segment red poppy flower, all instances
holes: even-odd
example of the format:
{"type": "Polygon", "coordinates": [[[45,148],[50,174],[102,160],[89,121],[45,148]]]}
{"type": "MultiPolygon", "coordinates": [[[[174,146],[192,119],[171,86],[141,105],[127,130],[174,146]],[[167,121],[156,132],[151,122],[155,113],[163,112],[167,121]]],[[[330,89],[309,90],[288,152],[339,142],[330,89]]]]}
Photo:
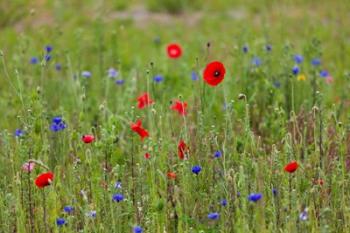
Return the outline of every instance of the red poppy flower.
{"type": "Polygon", "coordinates": [[[176,173],[174,172],[168,172],[167,175],[168,178],[171,179],[176,179],[176,173]]]}
{"type": "Polygon", "coordinates": [[[92,143],[95,139],[96,138],[92,135],[86,134],[88,135],[83,135],[82,137],[82,141],[87,144],[90,143],[92,143]]]}
{"type": "Polygon", "coordinates": [[[149,152],[145,153],[144,157],[146,158],[144,159],[149,159],[150,158],[150,154],[148,153],[149,152]]]}
{"type": "Polygon", "coordinates": [[[153,104],[154,102],[150,97],[148,93],[145,93],[141,95],[137,98],[138,104],[137,108],[142,109],[149,105],[153,104]]]}
{"type": "Polygon", "coordinates": [[[175,59],[179,58],[182,54],[182,50],[179,44],[174,43],[167,45],[167,51],[169,58],[175,59]]]}
{"type": "Polygon", "coordinates": [[[183,102],[176,100],[171,107],[172,110],[176,111],[181,115],[185,115],[187,114],[186,110],[187,106],[187,102],[183,102]]]}
{"type": "Polygon", "coordinates": [[[291,161],[293,162],[288,163],[284,168],[285,171],[291,173],[295,172],[296,171],[298,167],[298,163],[295,161],[291,161]]]}
{"type": "Polygon", "coordinates": [[[35,181],[36,186],[40,188],[45,188],[43,187],[50,185],[52,183],[54,176],[55,175],[51,172],[46,172],[48,173],[43,173],[38,176],[35,181]]]}
{"type": "Polygon", "coordinates": [[[224,79],[225,73],[226,71],[224,66],[221,62],[217,61],[214,61],[208,64],[207,65],[203,73],[203,77],[205,82],[212,86],[216,86],[224,79]]]}
{"type": "Polygon", "coordinates": [[[141,138],[141,140],[142,140],[147,137],[149,136],[149,134],[147,130],[146,130],[142,127],[142,123],[141,120],[137,120],[137,122],[135,123],[131,123],[131,128],[134,132],[138,133],[141,138]]]}
{"type": "Polygon", "coordinates": [[[181,139],[178,145],[178,155],[181,160],[183,160],[185,157],[186,152],[188,152],[188,147],[184,141],[182,140],[181,139]]]}

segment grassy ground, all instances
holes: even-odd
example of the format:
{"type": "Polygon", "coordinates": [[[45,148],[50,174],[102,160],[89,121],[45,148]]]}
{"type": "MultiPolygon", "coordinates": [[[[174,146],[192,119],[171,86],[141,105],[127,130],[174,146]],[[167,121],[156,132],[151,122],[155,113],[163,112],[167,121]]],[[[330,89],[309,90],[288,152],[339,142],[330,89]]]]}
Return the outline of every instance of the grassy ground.
{"type": "Polygon", "coordinates": [[[350,2],[345,0],[245,1],[155,1],[76,1],[28,1],[0,2],[0,128],[1,158],[0,232],[133,232],[133,227],[138,225],[148,232],[350,232],[350,211],[349,201],[350,139],[349,111],[350,47],[350,2]],[[223,61],[227,71],[224,81],[216,87],[207,86],[202,79],[202,72],[207,63],[214,60],[223,61]],[[39,174],[49,170],[55,174],[52,184],[42,189],[35,186],[34,181],[39,174]],[[140,118],[151,136],[143,141],[130,129],[130,124],[140,118]],[[166,45],[172,42],[180,43],[183,49],[183,56],[177,60],[167,58],[166,45]],[[181,116],[170,109],[171,102],[178,99],[188,102],[188,115],[181,116]],[[142,110],[137,108],[137,97],[147,91],[156,103],[142,110]],[[292,72],[295,54],[303,55],[304,61],[298,66],[307,79],[301,81],[292,72]],[[68,126],[57,133],[49,129],[54,116],[61,116],[68,126]],[[187,160],[179,160],[177,145],[182,138],[189,147],[187,160]],[[293,173],[284,172],[284,165],[295,159],[301,166],[293,173]],[[32,159],[38,163],[31,173],[21,170],[22,164],[32,159]],[[80,138],[86,134],[93,134],[97,140],[90,144],[84,144],[80,138]],[[263,198],[255,203],[247,200],[250,193],[261,193],[263,198]],[[51,60],[45,63],[45,45],[52,45],[51,60]],[[109,78],[107,70],[112,67],[120,72],[117,78],[109,78]],[[328,78],[320,77],[320,72],[326,69],[334,82],[327,82],[328,78]],[[117,192],[124,195],[124,201],[115,202],[112,198],[117,192]],[[197,176],[190,171],[194,165],[200,165],[202,170],[197,176]],[[218,212],[220,216],[217,220],[209,220],[208,213],[218,212]],[[152,78],[161,74],[165,80],[157,84],[152,78]],[[56,218],[65,218],[66,224],[58,227],[56,218]],[[316,57],[322,61],[318,67],[310,63],[316,57]],[[168,179],[168,171],[176,172],[176,179],[168,179]],[[83,78],[82,71],[91,71],[91,78],[83,78]],[[74,210],[71,214],[64,211],[64,206],[72,206],[74,210]],[[39,58],[39,64],[30,64],[31,57],[39,58]],[[258,67],[251,62],[257,57],[262,61],[258,67]],[[23,130],[23,136],[15,136],[15,129],[23,130]],[[221,151],[222,157],[214,158],[215,151],[221,151]],[[192,80],[193,71],[198,75],[199,80],[192,80]],[[121,182],[122,188],[114,188],[117,181],[121,182]],[[124,84],[118,86],[115,80],[124,80],[124,84]],[[299,218],[307,210],[307,219],[299,218]],[[144,153],[148,153],[152,156],[146,160],[144,153]],[[96,211],[96,217],[90,216],[92,211],[96,211]],[[248,52],[242,50],[246,45],[248,52]]]}

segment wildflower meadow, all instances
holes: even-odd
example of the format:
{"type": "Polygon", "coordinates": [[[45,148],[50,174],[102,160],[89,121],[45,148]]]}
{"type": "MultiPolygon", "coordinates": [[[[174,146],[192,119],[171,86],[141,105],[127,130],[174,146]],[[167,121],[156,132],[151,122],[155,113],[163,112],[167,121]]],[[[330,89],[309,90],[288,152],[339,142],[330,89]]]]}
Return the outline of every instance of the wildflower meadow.
{"type": "Polygon", "coordinates": [[[12,1],[0,0],[0,176],[0,232],[57,233],[79,232],[120,233],[183,233],[350,232],[350,1],[346,0],[190,0],[85,0],[12,1]]]}

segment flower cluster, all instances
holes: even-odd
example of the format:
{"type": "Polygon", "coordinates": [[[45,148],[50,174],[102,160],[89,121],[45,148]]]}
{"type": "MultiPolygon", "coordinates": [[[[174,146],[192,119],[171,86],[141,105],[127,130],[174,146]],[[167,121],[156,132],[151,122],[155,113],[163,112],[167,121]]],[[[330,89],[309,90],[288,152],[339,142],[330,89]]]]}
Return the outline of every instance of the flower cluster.
{"type": "Polygon", "coordinates": [[[67,126],[65,122],[63,121],[62,117],[61,117],[58,116],[53,118],[50,126],[51,131],[56,132],[64,130],[67,126]]]}

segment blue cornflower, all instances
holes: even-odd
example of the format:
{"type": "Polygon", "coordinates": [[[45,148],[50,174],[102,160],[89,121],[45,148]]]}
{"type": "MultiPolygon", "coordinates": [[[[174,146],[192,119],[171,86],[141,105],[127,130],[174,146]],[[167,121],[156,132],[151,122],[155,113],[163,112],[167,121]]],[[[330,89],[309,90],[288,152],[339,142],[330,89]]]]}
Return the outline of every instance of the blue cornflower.
{"type": "Polygon", "coordinates": [[[157,75],[152,79],[157,83],[159,83],[163,81],[164,79],[165,78],[161,75],[157,75]]]}
{"type": "Polygon", "coordinates": [[[55,65],[55,69],[58,71],[60,71],[62,69],[62,65],[60,63],[56,63],[55,65]]]}
{"type": "Polygon", "coordinates": [[[45,48],[46,52],[49,53],[53,50],[53,47],[50,45],[46,45],[45,48]]]}
{"type": "Polygon", "coordinates": [[[65,129],[66,128],[66,124],[63,120],[62,117],[57,117],[59,116],[52,118],[52,124],[51,122],[50,128],[52,131],[57,132],[65,129]]]}
{"type": "Polygon", "coordinates": [[[33,57],[30,59],[30,63],[32,64],[36,64],[40,61],[39,60],[37,57],[33,57]]]}
{"type": "Polygon", "coordinates": [[[194,71],[192,71],[191,74],[191,78],[194,82],[195,81],[199,79],[198,77],[198,74],[194,71]]]}
{"type": "Polygon", "coordinates": [[[268,43],[265,47],[267,52],[270,52],[272,50],[272,46],[269,44],[268,43]]]}
{"type": "Polygon", "coordinates": [[[139,226],[134,226],[133,228],[133,232],[136,233],[143,233],[143,229],[139,226]]]}
{"type": "Polygon", "coordinates": [[[329,76],[329,72],[327,70],[323,70],[321,71],[320,72],[320,77],[325,78],[329,76]]]}
{"type": "Polygon", "coordinates": [[[278,192],[277,189],[273,188],[272,191],[273,195],[276,196],[277,196],[278,192]]]}
{"type": "Polygon", "coordinates": [[[117,77],[119,73],[118,70],[117,70],[113,68],[109,68],[108,73],[108,77],[111,78],[116,78],[117,77]]]}
{"type": "Polygon", "coordinates": [[[201,171],[202,170],[201,167],[199,165],[196,165],[192,167],[192,173],[196,174],[197,176],[201,171]]]}
{"type": "Polygon", "coordinates": [[[241,195],[241,193],[239,192],[237,192],[237,197],[240,197],[241,195]]]}
{"type": "Polygon", "coordinates": [[[226,205],[227,207],[227,200],[226,199],[222,199],[220,202],[221,205],[225,207],[226,205]]]}
{"type": "Polygon", "coordinates": [[[20,137],[24,136],[24,131],[20,129],[16,129],[15,132],[15,137],[20,137]]]}
{"type": "Polygon", "coordinates": [[[66,224],[66,220],[63,218],[57,218],[56,221],[57,226],[64,226],[62,225],[66,224]]]}
{"type": "Polygon", "coordinates": [[[248,200],[254,202],[256,202],[262,198],[262,194],[260,193],[252,193],[248,196],[248,200]]]}
{"type": "Polygon", "coordinates": [[[295,54],[297,55],[294,55],[294,61],[298,64],[302,63],[303,61],[303,56],[299,54],[295,54]]]}
{"type": "Polygon", "coordinates": [[[60,124],[58,123],[62,122],[62,117],[58,116],[54,117],[53,116],[52,122],[56,124],[60,124]]]}
{"type": "Polygon", "coordinates": [[[321,64],[321,60],[318,58],[313,58],[311,62],[313,66],[319,66],[321,64]]]}
{"type": "Polygon", "coordinates": [[[112,199],[114,200],[112,201],[120,202],[124,200],[124,198],[123,194],[121,194],[117,193],[119,194],[114,194],[112,199]]]}
{"type": "Polygon", "coordinates": [[[68,213],[68,214],[72,212],[73,212],[74,208],[71,206],[65,206],[63,210],[64,210],[64,212],[68,213]]]}
{"type": "Polygon", "coordinates": [[[121,189],[122,187],[122,185],[120,181],[118,181],[116,182],[114,187],[117,189],[121,189]]]}
{"type": "Polygon", "coordinates": [[[300,68],[296,65],[292,68],[292,72],[294,76],[295,75],[299,74],[300,70],[300,68]]]}
{"type": "Polygon", "coordinates": [[[119,79],[114,82],[118,85],[123,85],[125,81],[121,79],[119,79]]]}
{"type": "Polygon", "coordinates": [[[301,221],[306,221],[308,218],[308,208],[306,208],[300,213],[299,218],[301,221]]]}
{"type": "Polygon", "coordinates": [[[45,61],[47,62],[51,60],[51,55],[50,54],[46,54],[44,57],[45,61]]]}
{"type": "Polygon", "coordinates": [[[281,84],[279,80],[278,82],[277,80],[273,82],[274,87],[279,88],[280,88],[281,84]]]}
{"type": "Polygon", "coordinates": [[[82,76],[86,78],[90,78],[92,76],[91,72],[87,71],[83,71],[81,74],[82,76]]]}
{"type": "Polygon", "coordinates": [[[66,128],[66,126],[63,122],[59,124],[52,123],[50,127],[50,128],[53,132],[57,132],[62,130],[66,128]]]}
{"type": "Polygon", "coordinates": [[[216,158],[220,158],[222,156],[222,152],[219,150],[218,150],[214,152],[214,157],[216,158]]]}
{"type": "Polygon", "coordinates": [[[216,220],[220,217],[219,213],[215,212],[210,213],[208,214],[208,218],[212,220],[216,220]]]}
{"type": "Polygon", "coordinates": [[[253,57],[252,61],[251,62],[252,64],[256,66],[260,66],[261,64],[262,63],[260,58],[258,57],[253,57]]]}
{"type": "Polygon", "coordinates": [[[246,45],[244,45],[242,49],[242,50],[244,53],[248,53],[249,49],[250,48],[246,45]]]}
{"type": "Polygon", "coordinates": [[[93,218],[97,217],[96,216],[96,211],[94,210],[92,210],[88,212],[87,211],[86,216],[93,218]]]}

